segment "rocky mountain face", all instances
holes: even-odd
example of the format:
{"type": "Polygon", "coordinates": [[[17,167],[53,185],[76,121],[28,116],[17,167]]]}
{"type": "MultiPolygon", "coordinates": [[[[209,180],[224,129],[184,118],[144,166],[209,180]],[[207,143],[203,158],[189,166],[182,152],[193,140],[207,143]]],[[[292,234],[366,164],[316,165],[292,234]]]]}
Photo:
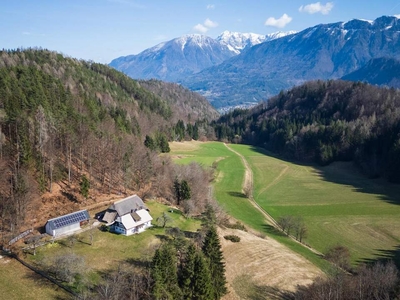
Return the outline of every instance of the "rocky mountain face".
{"type": "Polygon", "coordinates": [[[263,35],[252,33],[243,33],[235,32],[225,31],[215,39],[222,44],[227,46],[230,50],[236,54],[239,54],[255,45],[268,41],[283,37],[288,35],[296,33],[295,31],[281,32],[281,31],[265,35],[263,35]]]}
{"type": "Polygon", "coordinates": [[[131,55],[114,59],[109,65],[135,79],[158,79],[166,81],[173,82],[198,72],[204,69],[221,63],[227,59],[235,55],[228,47],[209,37],[202,35],[195,34],[193,35],[186,35],[164,43],[159,44],[136,55],[131,55]]]}
{"type": "Polygon", "coordinates": [[[185,86],[206,96],[216,108],[255,103],[278,93],[279,91],[312,79],[324,79],[339,78],[362,67],[373,58],[384,57],[400,58],[400,18],[384,16],[373,21],[359,20],[318,25],[304,30],[298,33],[256,45],[241,54],[227,60],[218,66],[214,66],[190,77],[180,82],[185,86]]]}
{"type": "Polygon", "coordinates": [[[342,77],[343,80],[358,81],[366,82],[371,84],[392,87],[396,88],[400,88],[400,61],[392,58],[383,57],[370,60],[368,63],[359,69],[349,74],[342,77]]]}
{"type": "Polygon", "coordinates": [[[224,31],[220,36],[215,39],[202,35],[197,34],[187,35],[159,44],[136,55],[131,55],[114,59],[109,65],[135,79],[157,79],[172,82],[177,82],[189,76],[199,72],[205,69],[219,64],[228,59],[257,44],[284,36],[294,32],[278,32],[267,35],[262,35],[251,33],[243,33],[224,31]]]}

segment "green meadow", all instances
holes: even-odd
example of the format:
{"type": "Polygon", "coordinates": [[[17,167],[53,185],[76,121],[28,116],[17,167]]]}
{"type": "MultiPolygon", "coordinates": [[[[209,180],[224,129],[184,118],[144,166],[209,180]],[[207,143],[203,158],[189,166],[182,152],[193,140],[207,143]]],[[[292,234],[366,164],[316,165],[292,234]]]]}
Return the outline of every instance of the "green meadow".
{"type": "MultiPolygon", "coordinates": [[[[305,242],[320,252],[324,252],[331,246],[339,244],[344,245],[350,249],[353,262],[356,263],[393,255],[400,244],[400,186],[388,183],[381,179],[368,179],[349,162],[335,163],[325,167],[310,165],[303,165],[279,159],[267,154],[261,149],[245,145],[228,145],[244,156],[252,168],[254,184],[253,195],[256,202],[276,219],[284,215],[302,216],[308,228],[308,236],[305,242]]],[[[196,161],[206,166],[212,166],[211,158],[218,159],[214,189],[214,194],[218,202],[234,217],[260,232],[271,235],[281,242],[296,250],[321,267],[324,267],[315,255],[272,230],[265,222],[262,214],[252,207],[241,191],[241,185],[243,181],[244,167],[239,157],[230,151],[221,143],[212,143],[198,144],[197,150],[188,151],[173,146],[172,152],[178,162],[186,163],[196,161]]]]}

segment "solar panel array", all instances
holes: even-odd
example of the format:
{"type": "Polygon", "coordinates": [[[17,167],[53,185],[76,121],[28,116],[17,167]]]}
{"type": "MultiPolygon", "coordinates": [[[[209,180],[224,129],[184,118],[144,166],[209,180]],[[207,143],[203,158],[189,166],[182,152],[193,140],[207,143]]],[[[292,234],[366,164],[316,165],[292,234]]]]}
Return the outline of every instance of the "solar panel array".
{"type": "Polygon", "coordinates": [[[53,220],[55,229],[56,228],[60,228],[63,227],[79,222],[84,221],[88,219],[87,216],[86,211],[80,211],[73,214],[62,216],[54,220],[53,220]]]}

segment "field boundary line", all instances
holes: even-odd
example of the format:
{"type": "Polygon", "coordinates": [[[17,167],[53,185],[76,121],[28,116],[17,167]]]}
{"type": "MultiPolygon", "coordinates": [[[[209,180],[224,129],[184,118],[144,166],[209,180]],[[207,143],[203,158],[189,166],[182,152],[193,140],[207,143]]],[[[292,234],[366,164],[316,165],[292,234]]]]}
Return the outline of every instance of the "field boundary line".
{"type": "MultiPolygon", "coordinates": [[[[252,170],[249,165],[246,159],[243,155],[231,148],[225,143],[224,144],[228,150],[232,152],[240,157],[245,167],[245,176],[242,188],[243,192],[249,189],[247,197],[252,205],[264,215],[267,220],[272,226],[281,231],[280,227],[275,219],[265,210],[256,202],[253,196],[253,175],[252,170]]],[[[324,256],[324,254],[309,246],[300,242],[292,235],[288,235],[288,237],[297,243],[308,249],[317,255],[324,256]]],[[[287,170],[288,166],[286,164],[286,168],[284,173],[279,175],[277,178],[281,177],[287,170]]],[[[276,179],[272,182],[274,183],[276,179]]]]}

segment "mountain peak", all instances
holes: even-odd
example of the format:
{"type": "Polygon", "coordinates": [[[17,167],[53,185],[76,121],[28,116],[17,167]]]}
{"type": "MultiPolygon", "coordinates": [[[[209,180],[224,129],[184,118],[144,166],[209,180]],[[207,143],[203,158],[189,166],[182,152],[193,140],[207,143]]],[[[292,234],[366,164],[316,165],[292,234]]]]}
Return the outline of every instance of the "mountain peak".
{"type": "Polygon", "coordinates": [[[241,53],[243,50],[251,47],[258,44],[278,38],[291,34],[295,33],[294,31],[288,32],[278,32],[265,35],[258,34],[254,33],[246,33],[234,32],[226,30],[221,33],[216,39],[220,43],[226,46],[233,52],[237,54],[241,53]]]}

